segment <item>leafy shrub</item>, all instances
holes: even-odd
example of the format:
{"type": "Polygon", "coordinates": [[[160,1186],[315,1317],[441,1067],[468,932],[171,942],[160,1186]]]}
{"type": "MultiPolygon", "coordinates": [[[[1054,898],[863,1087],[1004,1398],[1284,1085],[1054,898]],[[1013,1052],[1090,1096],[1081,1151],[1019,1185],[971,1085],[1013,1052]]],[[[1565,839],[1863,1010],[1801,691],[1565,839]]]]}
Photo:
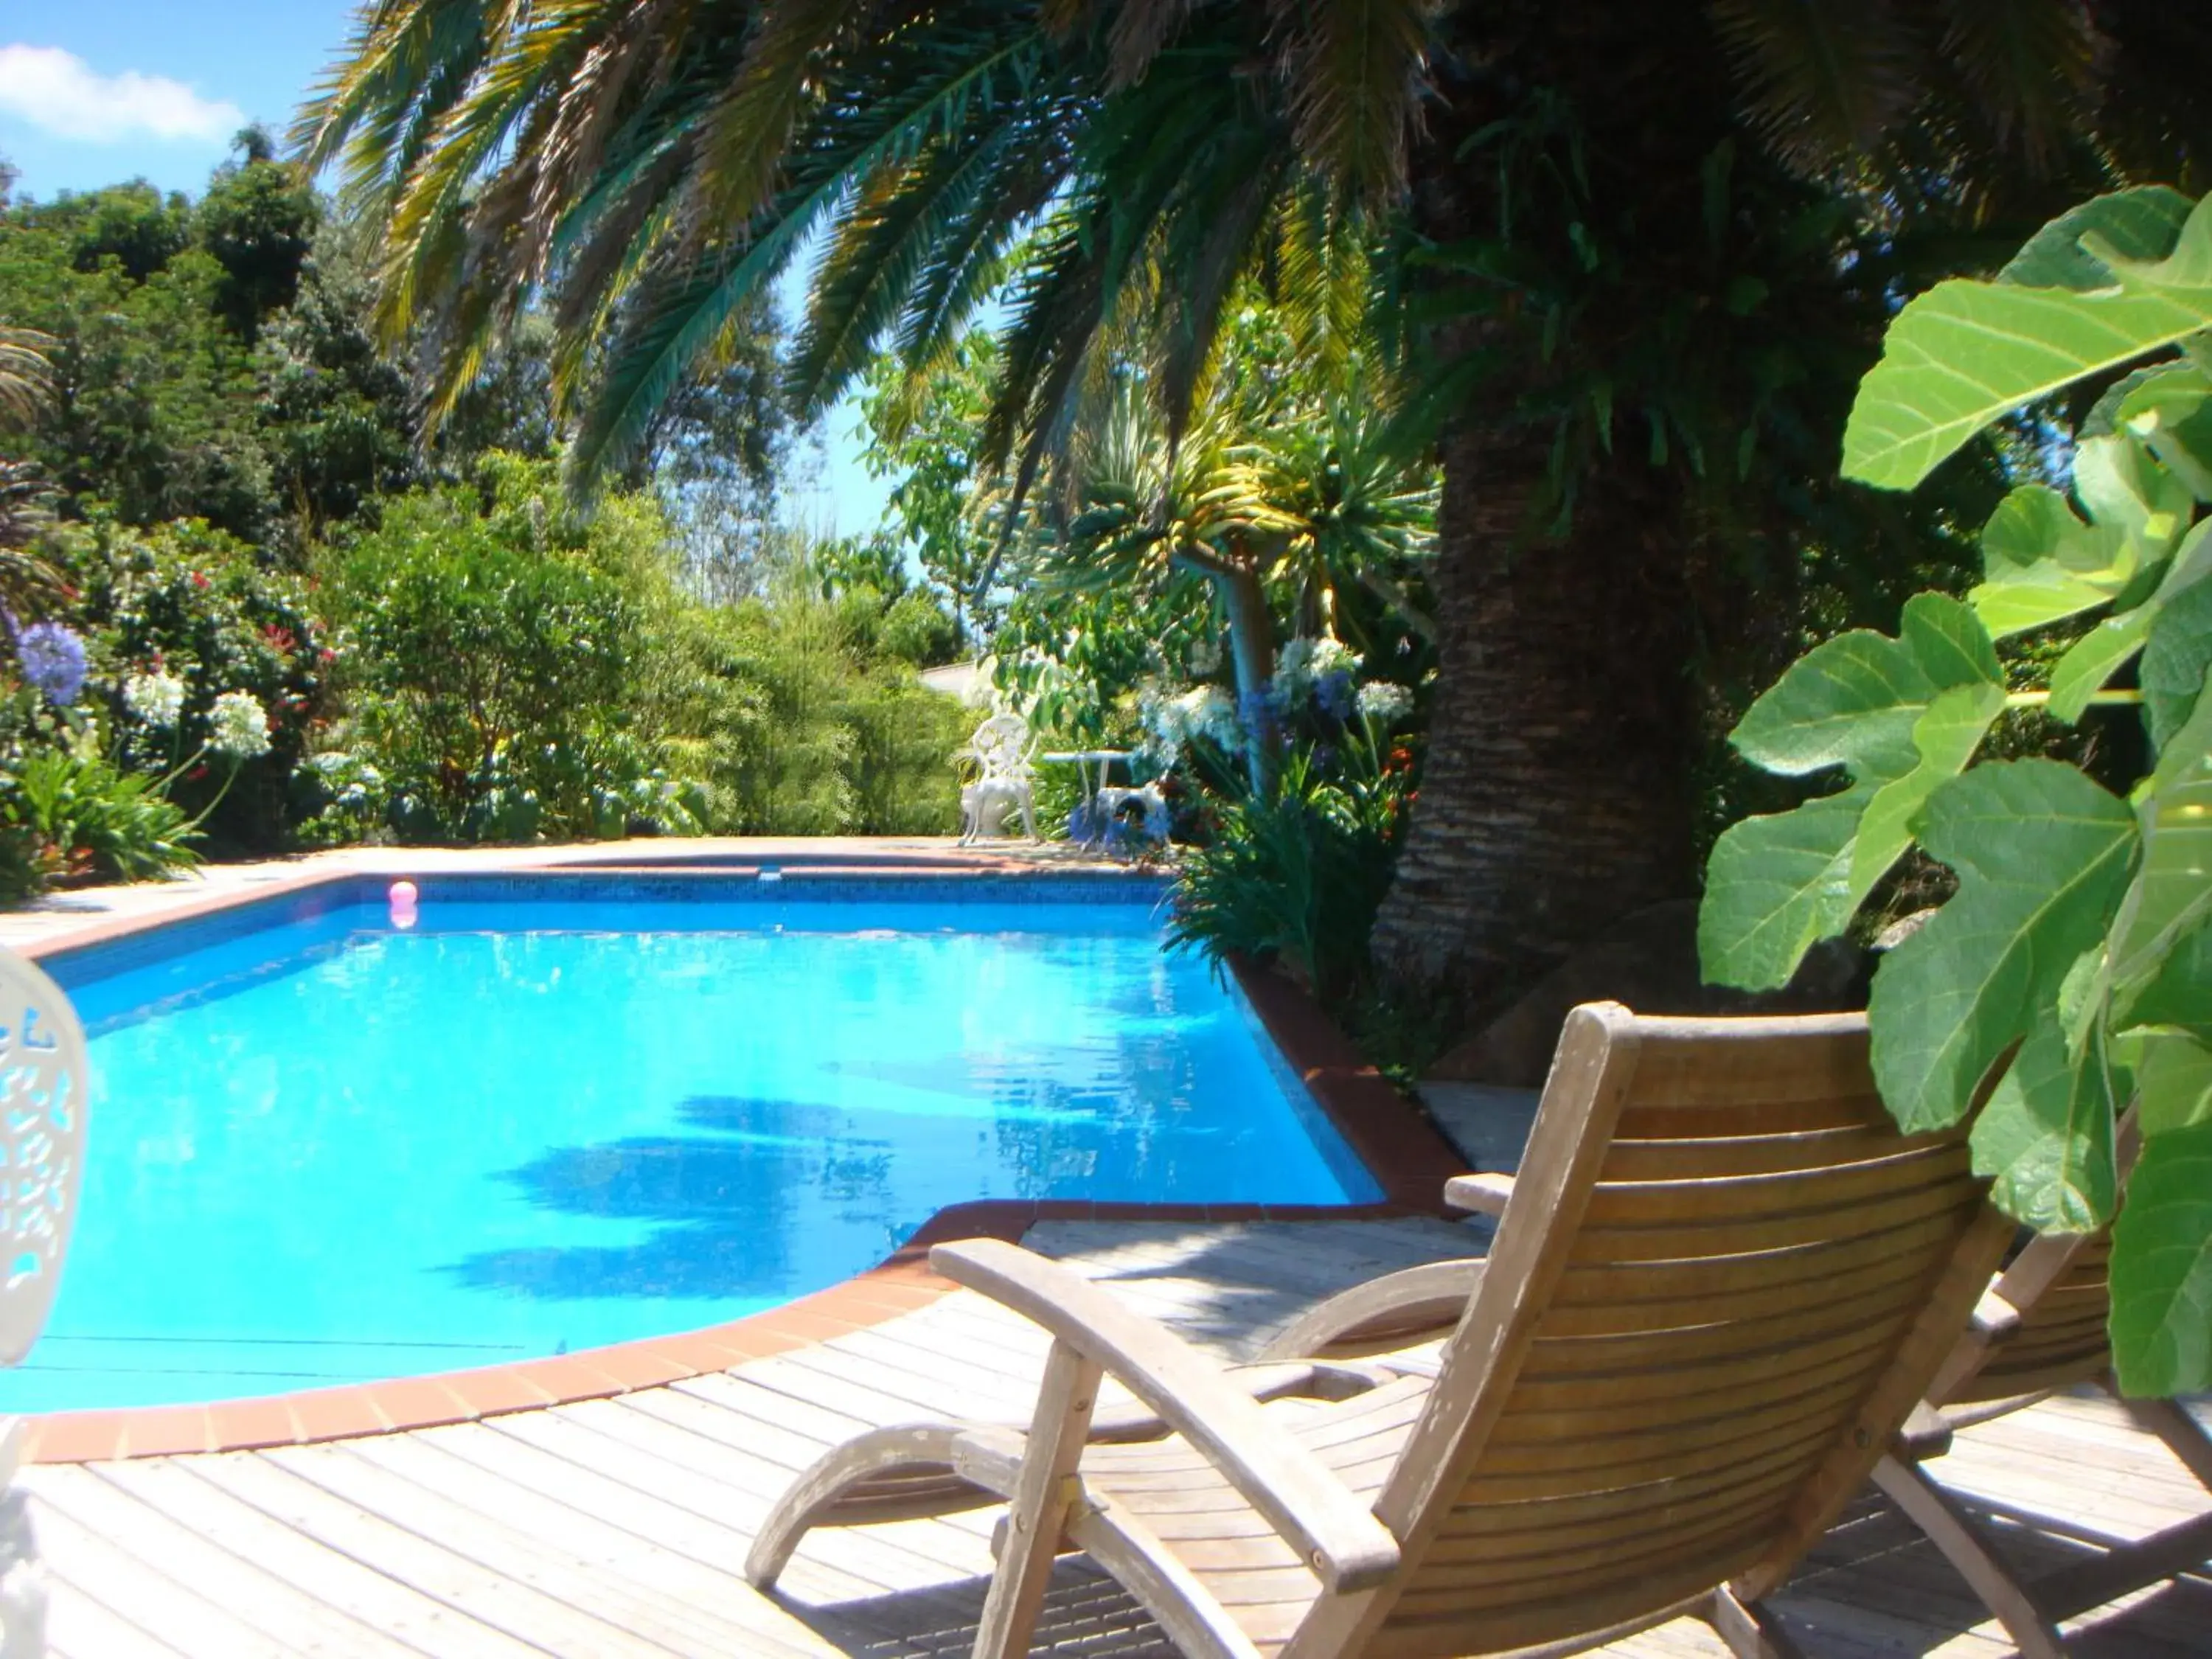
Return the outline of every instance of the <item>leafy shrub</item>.
{"type": "Polygon", "coordinates": [[[407,839],[482,841],[618,834],[629,823],[682,831],[699,827],[684,790],[667,776],[652,735],[635,729],[632,664],[644,650],[641,605],[621,549],[594,545],[633,532],[653,534],[633,502],[584,526],[562,504],[550,466],[498,457],[487,466],[490,500],[461,487],[414,493],[388,503],[381,526],[327,557],[321,568],[342,626],[352,751],[375,769],[392,827],[407,839]]]}
{"type": "Polygon", "coordinates": [[[797,575],[779,584],[774,597],[702,616],[696,623],[707,705],[697,770],[712,793],[711,823],[726,833],[791,835],[948,833],[957,825],[957,781],[949,758],[975,724],[972,714],[953,699],[929,691],[900,662],[872,659],[851,641],[843,599],[821,598],[811,583],[797,575]]]}
{"type": "Polygon", "coordinates": [[[188,814],[161,793],[161,779],[120,769],[88,744],[72,744],[29,749],[19,756],[0,779],[0,816],[11,831],[9,852],[0,857],[0,880],[21,881],[20,891],[32,891],[58,878],[85,877],[136,881],[195,867],[200,860],[189,843],[198,833],[188,814]]]}
{"type": "Polygon", "coordinates": [[[909,592],[896,599],[884,612],[876,638],[877,649],[884,656],[921,666],[930,666],[951,662],[958,648],[958,631],[953,618],[927,594],[909,592]]]}
{"type": "Polygon", "coordinates": [[[1326,1000],[1346,995],[1364,971],[1375,914],[1389,884],[1404,816],[1404,772],[1363,767],[1341,781],[1328,778],[1308,749],[1286,756],[1273,787],[1222,803],[1213,841],[1185,854],[1169,930],[1172,947],[1197,950],[1217,964],[1233,955],[1272,961],[1326,1000]]]}
{"type": "Polygon", "coordinates": [[[2147,188],[2092,201],[2033,237],[1995,283],[1948,282],[1909,304],[1892,325],[1883,361],[1863,384],[1844,444],[1846,473],[1881,487],[1910,489],[1987,425],[2074,380],[2104,386],[2072,446],[2071,493],[2030,482],[2007,495],[1983,530],[1984,578],[1964,601],[1931,592],[1910,600],[1897,638],[1861,629],[1817,646],[1752,707],[1733,736],[1747,759],[1778,773],[1842,785],[1792,811],[1745,820],[1715,847],[1700,925],[1701,955],[1711,977],[1755,989],[1783,982],[1814,942],[1843,931],[1898,860],[1915,850],[1950,867],[1957,890],[1917,933],[1884,957],[1869,1001],[1875,1077],[1891,1114],[1910,1132],[1958,1124],[1987,1096],[1971,1132],[1974,1162],[2008,1212],[2041,1230],[2079,1233],[2112,1223],[2112,1344],[2120,1381],[2131,1394],[2166,1395],[2212,1387],[2212,203],[2147,188]],[[2124,794],[2058,759],[2006,759],[2005,714],[2027,708],[2067,728],[2094,720],[2128,728],[2096,766],[2124,794]],[[2132,1107],[2143,1139],[2122,1202],[2118,1118],[2132,1107]],[[2013,647],[2063,625],[2073,636],[2062,653],[2013,647]]]}

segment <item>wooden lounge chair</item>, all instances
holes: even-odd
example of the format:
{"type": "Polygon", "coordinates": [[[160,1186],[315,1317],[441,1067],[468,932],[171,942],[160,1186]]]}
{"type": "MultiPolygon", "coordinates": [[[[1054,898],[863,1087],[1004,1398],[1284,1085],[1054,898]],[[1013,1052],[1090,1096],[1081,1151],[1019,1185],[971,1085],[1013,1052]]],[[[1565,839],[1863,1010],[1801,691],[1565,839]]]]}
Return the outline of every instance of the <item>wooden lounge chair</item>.
{"type": "Polygon", "coordinates": [[[1863,1019],[1654,1020],[1600,1004],[1572,1013],[1495,1244],[1431,1376],[1406,1375],[1343,1400],[1261,1407],[1206,1357],[1058,1266],[999,1242],[939,1246],[937,1270],[1025,1314],[1054,1337],[1028,1432],[936,1424],[874,1431],[828,1453],[776,1504],[747,1559],[748,1577],[769,1586],[808,1528],[915,1514],[902,1494],[966,1482],[962,1505],[1010,1504],[975,1650],[983,1659],[1024,1653],[1054,1556],[1083,1549],[1139,1600],[1190,1659],[1570,1652],[1688,1612],[1708,1619],[1739,1654],[1781,1656],[1796,1650],[1759,1604],[1861,1486],[1954,1343],[2011,1234],[1972,1175],[1962,1136],[1900,1137],[1875,1096],[1863,1019]],[[1152,1442],[1103,1445],[1086,1438],[1102,1380],[1110,1374],[1177,1432],[1152,1442]]]}
{"type": "MultiPolygon", "coordinates": [[[[2090,1384],[2114,1394],[2108,1336],[2108,1234],[2037,1236],[1990,1285],[1966,1333],[1937,1372],[1926,1402],[1873,1471],[1877,1484],[1944,1553],[2002,1626],[2025,1659],[2063,1659],[2058,1622],[2167,1578],[2203,1568],[2212,1557],[2212,1510],[2128,1544],[2115,1546],[2033,1581],[2020,1577],[1966,1504],[1932,1478],[1926,1465],[1948,1449],[1953,1431],[2029,1406],[2058,1390],[2090,1384]]],[[[2179,1403],[2119,1400],[2136,1425],[2158,1437],[2184,1467],[2212,1493],[2212,1438],[2179,1403]]]]}

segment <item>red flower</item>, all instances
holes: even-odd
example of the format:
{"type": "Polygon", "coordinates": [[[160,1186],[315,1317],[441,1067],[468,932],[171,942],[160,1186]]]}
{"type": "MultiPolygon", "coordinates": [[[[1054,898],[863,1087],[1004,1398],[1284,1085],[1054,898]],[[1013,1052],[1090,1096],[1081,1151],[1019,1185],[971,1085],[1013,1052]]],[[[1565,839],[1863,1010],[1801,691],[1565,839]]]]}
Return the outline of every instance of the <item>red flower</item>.
{"type": "Polygon", "coordinates": [[[210,586],[209,578],[201,572],[195,570],[189,573],[190,579],[196,588],[204,590],[210,586]]]}
{"type": "Polygon", "coordinates": [[[291,631],[279,625],[268,624],[261,629],[264,640],[282,653],[290,653],[296,647],[296,640],[291,631]]]}

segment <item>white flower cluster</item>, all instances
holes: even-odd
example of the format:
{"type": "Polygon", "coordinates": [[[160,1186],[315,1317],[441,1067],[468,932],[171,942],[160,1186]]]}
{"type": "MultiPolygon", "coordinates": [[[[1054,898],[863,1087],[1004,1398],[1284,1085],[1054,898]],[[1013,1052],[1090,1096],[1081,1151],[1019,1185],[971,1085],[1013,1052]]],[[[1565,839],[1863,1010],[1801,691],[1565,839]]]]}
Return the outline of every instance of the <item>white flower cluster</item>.
{"type": "Polygon", "coordinates": [[[1189,742],[1202,737],[1222,747],[1233,749],[1243,741],[1234,697],[1222,686],[1210,684],[1190,688],[1173,696],[1153,686],[1140,693],[1139,713],[1146,734],[1146,750],[1171,764],[1189,742]]]}
{"type": "Polygon", "coordinates": [[[1359,714],[1365,719],[1389,728],[1411,712],[1413,702],[1413,692],[1407,688],[1388,681],[1373,681],[1361,686],[1357,694],[1357,705],[1359,714]]]}
{"type": "Polygon", "coordinates": [[[268,752],[270,744],[266,713],[253,697],[243,691],[231,691],[216,697],[210,712],[209,746],[217,753],[240,762],[268,752]]]}
{"type": "Polygon", "coordinates": [[[124,683],[123,697],[127,712],[149,726],[164,730],[174,727],[181,716],[186,690],[180,678],[158,671],[132,675],[124,683]]]}
{"type": "Polygon", "coordinates": [[[1308,700],[1317,683],[1333,674],[1356,675],[1363,659],[1330,635],[1311,639],[1301,638],[1288,641],[1279,655],[1271,684],[1276,706],[1285,711],[1298,708],[1308,700]]]}

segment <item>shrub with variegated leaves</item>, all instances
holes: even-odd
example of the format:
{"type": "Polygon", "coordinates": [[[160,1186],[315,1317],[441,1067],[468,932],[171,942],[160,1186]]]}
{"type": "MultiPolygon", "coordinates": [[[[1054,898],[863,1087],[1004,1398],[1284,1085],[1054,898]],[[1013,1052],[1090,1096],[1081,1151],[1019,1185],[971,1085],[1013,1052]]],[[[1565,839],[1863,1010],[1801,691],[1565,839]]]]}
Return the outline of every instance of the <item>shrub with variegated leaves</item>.
{"type": "Polygon", "coordinates": [[[2152,187],[2098,198],[2045,228],[1993,282],[1947,281],[1906,307],[1890,326],[1882,361],[1863,384],[1845,440],[1844,474],[1880,488],[1906,489],[1993,422],[2069,386],[2108,385],[2075,436],[2069,490],[2027,483],[2008,495],[1983,531],[1984,579],[1964,600],[1928,592],[1908,603],[1897,638],[1860,630],[1826,641],[1797,662],[1748,712],[1733,736],[1742,755],[1771,771],[1840,783],[1795,810],[1739,823],[1716,846],[1699,927],[1708,977],[1744,988],[1782,985],[1813,943],[1843,933],[1896,863],[1915,845],[1956,875],[1956,895],[1881,961],[1869,1006],[1876,1080],[1892,1115],[1909,1131],[1956,1124],[1988,1093],[1972,1133],[1974,1159],[2008,1212],[2039,1229],[2083,1232],[2112,1222],[2113,1343],[2121,1382],[2132,1395],[2171,1395],[2212,1384],[2212,204],[2152,187]],[[2007,708],[2034,708],[2069,726],[2100,705],[2141,718],[2146,760],[2124,795],[2057,760],[1989,758],[1989,734],[2007,708]],[[2075,636],[2041,683],[2021,686],[2020,641],[2069,629],[2075,636]],[[2142,1139],[2132,1171],[2121,1170],[2119,1121],[2132,1109],[2142,1139]]]}

